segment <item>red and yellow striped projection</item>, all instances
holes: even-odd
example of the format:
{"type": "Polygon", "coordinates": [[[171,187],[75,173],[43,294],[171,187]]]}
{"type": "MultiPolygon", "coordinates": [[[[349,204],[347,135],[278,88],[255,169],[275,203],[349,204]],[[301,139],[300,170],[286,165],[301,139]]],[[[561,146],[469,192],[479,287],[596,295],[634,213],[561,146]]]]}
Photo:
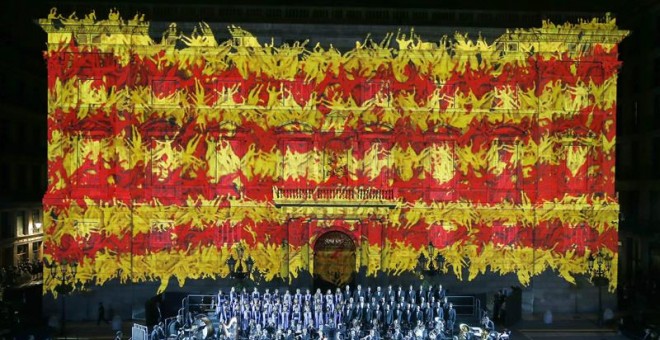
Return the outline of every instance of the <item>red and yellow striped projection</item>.
{"type": "MultiPolygon", "coordinates": [[[[328,231],[343,231],[355,241],[356,267],[370,277],[380,272],[393,276],[412,271],[429,241],[444,255],[448,272],[466,281],[490,271],[502,274],[515,273],[523,285],[532,277],[550,269],[572,283],[576,274],[587,273],[587,256],[600,249],[615,257],[609,288],[616,288],[618,204],[614,190],[617,45],[627,32],[618,30],[612,19],[512,30],[491,43],[459,33],[436,42],[423,41],[414,31],[388,35],[378,43],[368,39],[343,53],[332,47],[265,43],[238,27],[229,27],[233,39],[218,43],[210,26],[202,23],[187,37],[173,23],[158,42],[147,35],[149,25],[138,16],[127,21],[112,11],[107,20],[64,18],[54,10],[40,23],[48,33],[48,188],[45,198],[45,259],[79,263],[77,279],[81,285],[102,284],[118,276],[124,282],[160,281],[162,292],[172,276],[183,286],[188,279],[227,277],[226,261],[238,242],[245,246],[263,280],[293,279],[305,272],[314,273],[314,245],[328,231]]],[[[46,281],[45,292],[53,291],[57,280],[46,281]]]]}

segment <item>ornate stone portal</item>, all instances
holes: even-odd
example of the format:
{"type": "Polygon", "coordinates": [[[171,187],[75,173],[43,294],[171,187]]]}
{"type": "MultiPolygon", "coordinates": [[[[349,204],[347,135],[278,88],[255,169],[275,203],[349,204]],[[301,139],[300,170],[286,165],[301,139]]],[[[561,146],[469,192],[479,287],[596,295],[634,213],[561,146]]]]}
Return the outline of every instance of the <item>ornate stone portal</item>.
{"type": "Polygon", "coordinates": [[[314,286],[320,288],[339,287],[353,282],[356,275],[356,246],[354,240],[346,233],[339,231],[330,231],[321,235],[317,240],[314,246],[314,286]]]}

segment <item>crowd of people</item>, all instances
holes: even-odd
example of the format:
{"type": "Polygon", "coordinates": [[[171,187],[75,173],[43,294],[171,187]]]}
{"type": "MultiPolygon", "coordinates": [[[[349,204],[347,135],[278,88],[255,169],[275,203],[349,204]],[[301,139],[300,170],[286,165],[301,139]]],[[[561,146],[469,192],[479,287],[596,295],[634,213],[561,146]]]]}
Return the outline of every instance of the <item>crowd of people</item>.
{"type": "Polygon", "coordinates": [[[30,261],[24,260],[15,265],[7,266],[0,268],[0,285],[7,287],[27,282],[31,280],[37,280],[41,279],[43,271],[43,262],[39,260],[30,261]]]}
{"type": "MultiPolygon", "coordinates": [[[[451,339],[460,332],[457,322],[457,314],[453,304],[448,299],[442,285],[415,288],[411,285],[408,289],[388,287],[384,289],[380,287],[363,289],[360,284],[354,289],[347,285],[345,289],[327,290],[324,294],[319,288],[313,294],[308,288],[304,292],[297,288],[292,294],[289,290],[282,291],[266,289],[262,292],[256,287],[251,291],[232,288],[227,292],[219,291],[212,304],[221,327],[215,334],[220,338],[275,339],[370,339],[451,339]]],[[[160,328],[173,330],[184,323],[180,318],[166,326],[161,324],[160,328]]],[[[494,330],[495,326],[487,317],[483,321],[484,331],[494,330]]],[[[196,321],[189,317],[188,323],[193,325],[196,321]]]]}

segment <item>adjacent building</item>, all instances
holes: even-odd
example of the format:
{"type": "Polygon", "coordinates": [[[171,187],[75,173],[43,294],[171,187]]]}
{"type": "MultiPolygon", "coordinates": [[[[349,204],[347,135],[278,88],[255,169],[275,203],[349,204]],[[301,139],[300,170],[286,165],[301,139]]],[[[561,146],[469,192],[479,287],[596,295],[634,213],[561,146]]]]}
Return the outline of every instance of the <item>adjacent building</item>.
{"type": "Polygon", "coordinates": [[[617,127],[619,137],[617,151],[617,190],[620,194],[621,208],[621,228],[620,232],[621,254],[621,280],[627,283],[627,295],[631,297],[638,293],[642,296],[639,301],[649,301],[651,296],[657,299],[660,269],[660,158],[660,51],[660,5],[651,1],[643,1],[623,14],[621,18],[625,25],[631,29],[632,35],[621,44],[620,52],[626,63],[620,77],[618,113],[619,117],[617,127]]]}
{"type": "Polygon", "coordinates": [[[46,91],[46,83],[41,75],[46,69],[41,57],[42,53],[39,45],[35,45],[33,37],[39,37],[39,29],[29,20],[12,22],[2,19],[1,27],[6,34],[3,40],[3,52],[0,57],[4,66],[0,72],[0,82],[2,86],[0,93],[0,268],[9,268],[22,262],[39,260],[41,256],[43,229],[42,224],[42,207],[41,202],[46,186],[46,102],[42,94],[46,91]]]}

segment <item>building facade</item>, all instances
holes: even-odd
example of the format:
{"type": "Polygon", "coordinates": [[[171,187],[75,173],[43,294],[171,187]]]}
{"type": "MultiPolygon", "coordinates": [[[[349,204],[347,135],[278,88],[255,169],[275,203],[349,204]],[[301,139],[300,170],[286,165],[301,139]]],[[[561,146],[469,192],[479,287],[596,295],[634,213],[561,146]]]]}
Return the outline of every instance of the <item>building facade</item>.
{"type": "Polygon", "coordinates": [[[621,250],[621,267],[620,280],[626,283],[627,298],[637,301],[636,306],[646,303],[649,309],[653,309],[660,296],[658,292],[660,268],[660,119],[660,50],[656,47],[660,42],[660,5],[651,1],[642,2],[625,13],[621,18],[626,26],[631,28],[631,36],[625,40],[620,49],[621,55],[629,66],[623,68],[620,78],[618,112],[619,116],[617,150],[617,190],[620,194],[621,210],[621,226],[620,230],[621,250]],[[639,299],[634,299],[634,295],[639,295],[639,299]]]}
{"type": "MultiPolygon", "coordinates": [[[[458,33],[427,42],[412,29],[365,38],[346,51],[301,40],[275,44],[236,26],[228,26],[229,39],[221,41],[216,25],[166,25],[162,37],[149,36],[150,25],[140,14],[126,21],[113,9],[103,21],[93,12],[80,19],[53,11],[39,23],[48,34],[48,188],[44,198],[45,258],[55,265],[77,263],[73,293],[124,285],[153,287],[150,294],[191,287],[198,282],[210,282],[207,292],[232,283],[228,259],[237,258],[244,269],[248,256],[255,264],[249,280],[266,285],[322,286],[356,283],[419,283],[423,259],[442,259],[442,277],[474,292],[485,289],[471,283],[494,278],[497,284],[530,286],[538,275],[549,275],[565,283],[587,273],[587,257],[599,250],[613,257],[614,265],[608,274],[610,290],[617,286],[618,204],[614,187],[615,161],[617,45],[625,35],[610,17],[557,25],[545,21],[540,28],[508,30],[491,42],[458,33]]],[[[54,293],[59,281],[47,273],[43,291],[54,293]]],[[[144,300],[149,294],[142,290],[135,298],[144,300]]]]}

